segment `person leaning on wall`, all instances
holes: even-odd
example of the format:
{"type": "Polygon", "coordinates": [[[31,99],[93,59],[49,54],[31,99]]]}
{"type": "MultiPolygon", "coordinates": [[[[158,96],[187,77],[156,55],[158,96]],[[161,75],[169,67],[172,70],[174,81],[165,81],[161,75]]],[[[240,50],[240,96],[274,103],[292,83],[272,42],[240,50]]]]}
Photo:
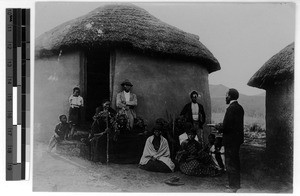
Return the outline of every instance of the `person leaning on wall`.
{"type": "Polygon", "coordinates": [[[125,114],[128,120],[128,124],[130,129],[132,129],[133,128],[134,120],[136,117],[135,107],[137,106],[137,96],[133,93],[131,92],[132,84],[128,79],[125,79],[121,84],[123,90],[117,94],[116,100],[116,104],[117,108],[119,114],[125,114]]]}

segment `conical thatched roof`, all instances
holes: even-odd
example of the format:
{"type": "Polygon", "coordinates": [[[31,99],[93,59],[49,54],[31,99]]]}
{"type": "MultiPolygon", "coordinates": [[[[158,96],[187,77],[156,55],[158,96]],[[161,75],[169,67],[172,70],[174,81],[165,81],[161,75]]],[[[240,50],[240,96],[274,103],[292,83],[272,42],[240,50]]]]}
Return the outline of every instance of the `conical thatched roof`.
{"type": "Polygon", "coordinates": [[[59,53],[60,50],[79,48],[83,48],[127,46],[145,52],[152,52],[162,54],[174,55],[192,60],[202,64],[211,72],[221,69],[219,63],[210,51],[199,41],[199,37],[181,30],[165,23],[156,18],[143,9],[131,4],[113,4],[100,7],[83,16],[64,23],[43,34],[36,39],[36,56],[39,57],[55,53],[59,53]]]}
{"type": "Polygon", "coordinates": [[[294,43],[292,43],[286,47],[267,61],[251,78],[248,83],[249,86],[257,87],[259,88],[266,89],[270,86],[276,85],[276,84],[280,83],[284,83],[285,81],[294,80],[294,43]]]}

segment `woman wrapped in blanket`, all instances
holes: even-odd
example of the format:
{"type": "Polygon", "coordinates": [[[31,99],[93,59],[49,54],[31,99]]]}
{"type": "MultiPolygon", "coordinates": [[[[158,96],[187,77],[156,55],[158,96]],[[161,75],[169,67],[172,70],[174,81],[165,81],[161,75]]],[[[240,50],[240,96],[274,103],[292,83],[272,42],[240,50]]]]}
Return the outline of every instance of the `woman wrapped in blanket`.
{"type": "Polygon", "coordinates": [[[179,164],[179,168],[181,172],[187,175],[196,176],[215,176],[219,174],[219,172],[212,159],[208,152],[204,151],[201,146],[199,142],[195,140],[196,133],[196,129],[194,128],[189,129],[191,130],[186,131],[186,133],[188,137],[189,138],[182,142],[181,146],[181,150],[177,153],[176,160],[179,164]]]}
{"type": "Polygon", "coordinates": [[[153,135],[149,137],[146,141],[142,157],[141,157],[139,165],[140,168],[148,171],[159,172],[167,173],[175,171],[174,170],[175,166],[170,157],[170,152],[167,140],[162,136],[161,135],[161,127],[157,126],[156,125],[153,129],[153,135]]]}

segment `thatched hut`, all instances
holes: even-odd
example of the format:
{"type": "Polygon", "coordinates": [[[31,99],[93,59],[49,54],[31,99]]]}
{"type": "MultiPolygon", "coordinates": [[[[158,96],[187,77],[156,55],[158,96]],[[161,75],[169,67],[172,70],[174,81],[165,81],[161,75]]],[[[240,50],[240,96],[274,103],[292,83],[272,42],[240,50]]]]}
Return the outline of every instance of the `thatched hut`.
{"type": "Polygon", "coordinates": [[[68,99],[74,86],[80,86],[85,103],[83,114],[85,121],[90,121],[96,107],[100,104],[101,100],[107,98],[111,99],[114,107],[116,95],[121,89],[120,83],[125,79],[129,79],[133,84],[133,92],[137,95],[138,105],[136,109],[137,115],[145,119],[150,128],[156,118],[166,118],[166,114],[179,115],[180,111],[189,98],[189,92],[196,90],[202,94],[202,103],[210,121],[210,99],[208,81],[208,74],[221,68],[218,61],[208,49],[199,41],[199,37],[169,25],[156,18],[143,9],[131,4],[113,4],[100,7],[83,16],[62,24],[36,38],[35,63],[35,127],[36,139],[45,139],[49,137],[59,114],[68,112],[68,99]]]}
{"type": "Polygon", "coordinates": [[[293,155],[293,140],[294,94],[294,43],[292,43],[271,58],[255,73],[249,81],[248,85],[266,90],[266,150],[269,156],[274,163],[281,167],[292,171],[293,155]]]}

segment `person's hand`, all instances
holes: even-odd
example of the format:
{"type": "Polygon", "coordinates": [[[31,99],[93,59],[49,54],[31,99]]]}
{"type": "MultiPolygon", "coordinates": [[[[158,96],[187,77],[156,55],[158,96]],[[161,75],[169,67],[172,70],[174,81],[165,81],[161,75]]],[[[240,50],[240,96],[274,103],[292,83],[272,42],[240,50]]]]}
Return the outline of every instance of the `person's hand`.
{"type": "Polygon", "coordinates": [[[110,132],[110,128],[106,128],[104,132],[102,133],[106,133],[110,132]]]}
{"type": "Polygon", "coordinates": [[[190,161],[193,160],[193,157],[190,157],[186,159],[186,161],[190,161]]]}
{"type": "Polygon", "coordinates": [[[95,137],[92,138],[88,140],[91,142],[92,142],[96,139],[95,138],[95,137]]]}
{"type": "Polygon", "coordinates": [[[158,159],[152,156],[151,159],[152,161],[156,161],[158,159]]]}
{"type": "Polygon", "coordinates": [[[219,131],[222,130],[223,126],[223,123],[219,123],[215,125],[215,129],[219,131]]]}
{"type": "Polygon", "coordinates": [[[196,158],[196,156],[192,155],[190,156],[185,160],[189,161],[192,160],[196,158]]]}

